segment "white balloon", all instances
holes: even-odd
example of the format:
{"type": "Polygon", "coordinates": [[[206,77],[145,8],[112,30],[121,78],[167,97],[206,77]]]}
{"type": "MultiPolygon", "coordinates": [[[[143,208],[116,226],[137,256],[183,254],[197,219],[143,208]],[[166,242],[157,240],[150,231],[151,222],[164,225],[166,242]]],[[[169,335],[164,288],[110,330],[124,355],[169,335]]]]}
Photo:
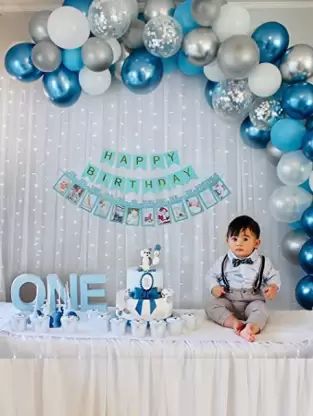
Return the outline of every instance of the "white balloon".
{"type": "Polygon", "coordinates": [[[117,62],[120,59],[122,52],[121,46],[119,42],[114,38],[110,38],[112,39],[107,39],[106,42],[109,43],[113,51],[113,64],[117,62]]]}
{"type": "Polygon", "coordinates": [[[216,34],[221,42],[234,35],[245,34],[249,34],[250,30],[250,21],[251,21],[249,12],[245,8],[236,5],[226,4],[221,7],[220,13],[218,17],[215,21],[212,26],[213,30],[216,34]]]}
{"type": "Polygon", "coordinates": [[[88,20],[84,14],[76,8],[68,6],[64,6],[53,11],[49,17],[47,27],[50,38],[56,45],[64,49],[74,49],[82,46],[86,42],[89,37],[90,31],[88,20]]]}
{"type": "Polygon", "coordinates": [[[312,162],[306,158],[301,150],[297,150],[299,151],[294,151],[283,154],[278,163],[277,168],[277,174],[279,178],[284,184],[289,185],[299,185],[305,182],[309,177],[312,170],[312,162]]]}
{"type": "Polygon", "coordinates": [[[312,172],[309,177],[309,185],[311,189],[312,193],[313,191],[313,172],[312,172]]]}
{"type": "Polygon", "coordinates": [[[277,92],[281,85],[282,80],[282,76],[280,70],[274,65],[270,63],[261,63],[252,69],[248,77],[248,84],[251,91],[256,95],[263,98],[271,96],[277,92]]]}
{"type": "Polygon", "coordinates": [[[83,67],[79,73],[79,81],[82,89],[86,94],[94,96],[100,95],[104,93],[110,87],[111,83],[111,74],[109,70],[107,70],[100,72],[95,72],[90,70],[86,67],[83,67]]]}
{"type": "Polygon", "coordinates": [[[203,68],[204,74],[209,80],[216,82],[222,81],[226,79],[226,78],[219,65],[217,59],[216,59],[210,63],[203,68]]]}

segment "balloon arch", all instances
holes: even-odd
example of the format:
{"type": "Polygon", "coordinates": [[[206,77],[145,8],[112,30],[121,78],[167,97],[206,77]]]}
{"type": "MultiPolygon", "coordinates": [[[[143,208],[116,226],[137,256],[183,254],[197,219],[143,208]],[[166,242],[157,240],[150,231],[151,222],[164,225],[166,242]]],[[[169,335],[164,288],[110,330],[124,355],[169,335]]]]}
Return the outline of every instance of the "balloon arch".
{"type": "Polygon", "coordinates": [[[163,0],[64,0],[63,5],[55,10],[38,12],[30,19],[29,30],[33,43],[17,43],[5,55],[5,66],[8,73],[20,81],[29,82],[42,78],[44,91],[51,102],[57,106],[66,107],[72,105],[79,99],[81,92],[91,95],[102,95],[110,86],[112,78],[120,80],[126,88],[138,94],[145,94],[155,89],[161,81],[163,74],[179,70],[187,76],[205,75],[208,79],[205,90],[205,97],[210,107],[221,117],[227,120],[236,120],[241,123],[240,134],[245,143],[257,148],[265,148],[270,161],[277,166],[277,174],[283,185],[274,191],[270,199],[271,212],[276,220],[289,223],[293,229],[283,238],[282,252],[288,260],[301,266],[308,275],[299,281],[296,288],[296,297],[300,305],[310,310],[313,306],[313,239],[313,175],[312,171],[313,151],[313,86],[308,80],[313,74],[313,48],[305,44],[289,45],[288,29],[278,22],[266,22],[251,32],[249,12],[243,7],[230,4],[223,0],[187,0],[183,1],[163,0]]]}

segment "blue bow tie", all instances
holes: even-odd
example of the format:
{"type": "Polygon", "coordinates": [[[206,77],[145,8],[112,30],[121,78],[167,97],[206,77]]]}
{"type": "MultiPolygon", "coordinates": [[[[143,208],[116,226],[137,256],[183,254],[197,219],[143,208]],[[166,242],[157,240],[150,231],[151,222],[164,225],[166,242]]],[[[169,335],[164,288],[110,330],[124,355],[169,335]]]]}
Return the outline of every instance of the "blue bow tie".
{"type": "Polygon", "coordinates": [[[232,260],[232,264],[234,267],[238,267],[241,264],[253,264],[253,260],[252,262],[251,258],[237,259],[239,258],[233,258],[232,260]]]}

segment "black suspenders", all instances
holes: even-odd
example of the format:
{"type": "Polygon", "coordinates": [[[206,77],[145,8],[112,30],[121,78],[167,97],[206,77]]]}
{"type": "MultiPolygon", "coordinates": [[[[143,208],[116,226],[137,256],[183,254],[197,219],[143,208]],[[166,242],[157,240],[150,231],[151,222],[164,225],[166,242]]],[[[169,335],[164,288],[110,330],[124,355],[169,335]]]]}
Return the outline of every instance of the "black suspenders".
{"type": "MultiPolygon", "coordinates": [[[[257,274],[257,276],[253,286],[253,292],[256,292],[260,290],[262,283],[263,279],[263,275],[265,263],[265,258],[262,254],[260,257],[261,258],[261,262],[259,270],[257,274]]],[[[225,275],[225,269],[226,263],[228,259],[228,255],[226,254],[222,262],[221,267],[221,278],[219,279],[218,280],[223,282],[226,292],[229,292],[230,288],[229,282],[225,275]]]]}

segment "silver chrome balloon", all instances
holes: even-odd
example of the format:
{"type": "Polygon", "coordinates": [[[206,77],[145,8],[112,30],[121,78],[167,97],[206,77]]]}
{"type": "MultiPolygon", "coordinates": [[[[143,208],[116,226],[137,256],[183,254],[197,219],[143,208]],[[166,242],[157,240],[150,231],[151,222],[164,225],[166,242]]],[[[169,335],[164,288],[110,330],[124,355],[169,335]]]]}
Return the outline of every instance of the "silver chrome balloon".
{"type": "Polygon", "coordinates": [[[56,70],[60,65],[62,61],[62,56],[61,51],[54,43],[49,40],[43,40],[38,43],[33,47],[32,52],[32,61],[35,67],[44,72],[52,72],[56,70]]]}
{"type": "Polygon", "coordinates": [[[237,120],[241,119],[246,116],[251,108],[252,102],[253,104],[254,97],[250,90],[249,91],[247,80],[226,80],[217,84],[214,88],[212,96],[212,104],[213,108],[218,115],[225,119],[230,120],[237,120]]]}
{"type": "Polygon", "coordinates": [[[269,142],[266,147],[265,151],[268,159],[272,165],[277,166],[278,163],[283,154],[283,152],[279,149],[274,146],[273,146],[271,142],[269,142]]]}
{"type": "Polygon", "coordinates": [[[161,15],[157,17],[150,20],[145,26],[143,36],[144,44],[147,50],[152,54],[159,57],[166,58],[172,56],[176,54],[180,48],[182,42],[183,34],[182,27],[176,20],[169,16],[163,16],[161,15]]]}
{"type": "Polygon", "coordinates": [[[210,63],[215,59],[219,45],[218,39],[212,29],[206,28],[196,28],[188,33],[184,38],[183,45],[183,49],[185,54],[190,62],[195,65],[200,66],[204,66],[210,63]]]}
{"type": "Polygon", "coordinates": [[[270,198],[269,205],[272,215],[277,221],[282,222],[289,223],[297,221],[301,218],[302,213],[311,205],[312,201],[312,194],[297,186],[282,186],[274,190],[270,198]]]}
{"type": "Polygon", "coordinates": [[[261,130],[270,130],[275,123],[283,117],[283,109],[280,101],[273,98],[265,99],[256,102],[249,114],[250,119],[253,125],[257,128],[261,130]]]}
{"type": "Polygon", "coordinates": [[[224,0],[192,0],[192,15],[195,21],[201,26],[212,26],[213,22],[219,16],[221,6],[227,2],[224,0]]]}
{"type": "Polygon", "coordinates": [[[288,49],[286,53],[283,57],[280,66],[280,71],[281,71],[283,80],[287,82],[298,82],[305,81],[313,75],[313,49],[311,46],[304,44],[298,44],[288,49]]]}
{"type": "Polygon", "coordinates": [[[128,30],[125,35],[121,38],[121,40],[126,47],[132,49],[143,47],[144,43],[143,42],[143,34],[145,26],[144,22],[138,19],[134,20],[133,20],[128,30]]]}
{"type": "Polygon", "coordinates": [[[281,250],[284,257],[290,262],[296,265],[299,264],[298,256],[301,249],[304,243],[309,240],[309,236],[302,230],[290,230],[283,238],[281,244],[281,250]]]}
{"type": "Polygon", "coordinates": [[[223,42],[220,47],[217,56],[218,62],[221,69],[228,78],[241,79],[247,77],[249,73],[259,62],[260,53],[256,43],[249,35],[234,35],[223,42]]]}
{"type": "Polygon", "coordinates": [[[277,174],[280,181],[286,185],[300,185],[306,181],[309,177],[312,170],[312,162],[304,156],[302,150],[298,150],[285,153],[281,158],[277,166],[277,174]]]}
{"type": "Polygon", "coordinates": [[[29,32],[31,37],[35,43],[40,42],[40,41],[49,39],[49,33],[48,35],[47,25],[48,19],[51,13],[51,11],[42,11],[35,13],[31,18],[29,24],[29,32]]]}
{"type": "Polygon", "coordinates": [[[82,48],[82,59],[85,65],[92,71],[96,72],[100,72],[105,70],[109,68],[113,61],[114,56],[113,51],[109,43],[102,39],[97,38],[89,38],[82,48]]]}
{"type": "Polygon", "coordinates": [[[89,8],[88,17],[91,32],[97,37],[104,39],[109,38],[119,38],[125,34],[131,22],[132,17],[127,6],[127,0],[94,0],[89,8]]]}
{"type": "Polygon", "coordinates": [[[172,16],[174,12],[175,8],[175,5],[174,0],[147,0],[144,10],[144,18],[147,23],[150,19],[152,19],[161,15],[166,16],[172,16]]]}

